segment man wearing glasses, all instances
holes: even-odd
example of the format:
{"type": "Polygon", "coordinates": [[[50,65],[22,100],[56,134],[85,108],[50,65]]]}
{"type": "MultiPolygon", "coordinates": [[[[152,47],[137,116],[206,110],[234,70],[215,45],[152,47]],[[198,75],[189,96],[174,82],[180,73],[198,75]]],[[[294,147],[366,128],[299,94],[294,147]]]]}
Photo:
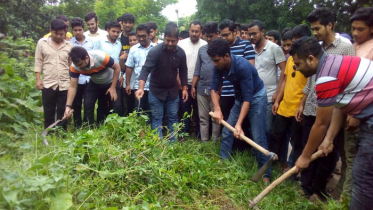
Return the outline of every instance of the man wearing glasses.
{"type": "MultiPolygon", "coordinates": [[[[126,93],[129,95],[133,95],[139,87],[139,77],[143,66],[146,60],[146,57],[150,49],[152,49],[154,45],[150,40],[149,36],[150,34],[150,28],[145,24],[139,24],[136,29],[136,35],[138,39],[139,43],[133,46],[130,51],[127,60],[125,64],[126,66],[126,93]]],[[[144,95],[140,100],[135,100],[134,105],[135,108],[138,108],[140,102],[140,108],[144,111],[150,110],[148,101],[149,85],[149,79],[147,79],[144,89],[144,95]]],[[[147,114],[151,114],[148,111],[147,114]]],[[[149,74],[148,78],[151,76],[149,74]]]]}

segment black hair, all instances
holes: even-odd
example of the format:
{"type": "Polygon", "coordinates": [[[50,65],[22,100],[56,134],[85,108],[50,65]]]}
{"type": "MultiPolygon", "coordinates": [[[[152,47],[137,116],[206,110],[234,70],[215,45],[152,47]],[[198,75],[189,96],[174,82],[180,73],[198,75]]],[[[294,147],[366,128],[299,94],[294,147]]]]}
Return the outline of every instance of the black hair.
{"type": "Polygon", "coordinates": [[[229,29],[229,31],[233,32],[236,28],[235,23],[232,21],[228,19],[225,19],[220,23],[219,28],[220,31],[226,28],[227,26],[229,29]]]}
{"type": "Polygon", "coordinates": [[[82,19],[78,17],[76,17],[72,19],[71,22],[71,28],[73,28],[77,26],[81,26],[84,30],[84,23],[82,19]]]}
{"type": "Polygon", "coordinates": [[[69,54],[70,57],[73,63],[77,63],[81,60],[84,60],[88,54],[87,50],[85,48],[78,46],[76,46],[72,48],[69,54]]]}
{"type": "Polygon", "coordinates": [[[249,24],[245,23],[244,23],[242,24],[241,25],[241,30],[248,31],[248,30],[249,26],[248,28],[249,24]]]}
{"type": "Polygon", "coordinates": [[[221,38],[217,38],[212,41],[211,42],[208,46],[207,54],[211,57],[213,57],[217,55],[220,57],[222,57],[226,55],[228,53],[230,56],[230,47],[229,43],[225,40],[221,38]]]}
{"type": "Polygon", "coordinates": [[[194,20],[190,23],[189,28],[190,28],[192,24],[195,25],[199,25],[202,32],[203,28],[203,26],[201,22],[198,20],[194,20]]]}
{"type": "Polygon", "coordinates": [[[215,21],[209,21],[211,22],[207,22],[204,27],[204,32],[208,34],[216,33],[219,32],[218,27],[218,23],[215,21]]]}
{"type": "Polygon", "coordinates": [[[260,31],[266,28],[265,27],[265,26],[263,22],[259,20],[255,20],[251,21],[251,22],[248,26],[248,28],[251,28],[255,26],[259,26],[258,27],[260,31]]]}
{"type": "Polygon", "coordinates": [[[333,30],[336,22],[336,16],[335,12],[331,9],[327,7],[321,7],[312,11],[306,18],[307,22],[312,23],[318,21],[323,25],[325,26],[329,23],[333,24],[332,25],[332,28],[333,30]]]}
{"type": "Polygon", "coordinates": [[[86,22],[92,19],[93,18],[94,18],[96,23],[97,23],[98,19],[98,18],[95,12],[90,12],[86,14],[84,19],[86,22]]]}
{"type": "Polygon", "coordinates": [[[123,22],[123,16],[119,16],[117,19],[117,22],[123,22]]]}
{"type": "Polygon", "coordinates": [[[373,26],[373,7],[362,7],[357,9],[350,19],[350,23],[352,23],[354,21],[363,21],[364,23],[370,27],[373,26]]]}
{"type": "Polygon", "coordinates": [[[139,31],[146,31],[146,32],[149,36],[150,32],[150,29],[147,24],[144,23],[139,25],[136,27],[136,32],[139,31]]]}
{"type": "Polygon", "coordinates": [[[164,37],[168,36],[172,37],[170,36],[176,36],[174,37],[179,38],[179,30],[177,25],[176,24],[176,23],[170,21],[166,24],[164,33],[164,37]]]}
{"type": "Polygon", "coordinates": [[[134,36],[138,35],[134,32],[132,31],[128,33],[128,37],[130,36],[134,36]]]}
{"type": "Polygon", "coordinates": [[[291,56],[297,55],[299,59],[306,59],[309,55],[313,55],[315,57],[319,58],[322,56],[323,52],[321,45],[320,45],[318,40],[314,37],[310,37],[304,36],[306,37],[303,37],[294,42],[291,48],[289,53],[291,56]]]}
{"type": "Polygon", "coordinates": [[[295,26],[292,30],[292,39],[293,37],[300,38],[306,36],[310,37],[311,36],[311,32],[308,26],[304,25],[299,25],[295,26]]]}
{"type": "Polygon", "coordinates": [[[184,39],[189,38],[190,37],[189,32],[190,31],[181,31],[180,33],[180,37],[184,39]]]}
{"type": "Polygon", "coordinates": [[[64,21],[65,22],[69,21],[69,19],[64,15],[61,14],[57,16],[56,19],[59,19],[64,21]]]}
{"type": "Polygon", "coordinates": [[[283,41],[287,40],[291,40],[292,38],[292,30],[286,30],[288,31],[284,31],[282,34],[281,39],[283,41]]]}
{"type": "Polygon", "coordinates": [[[133,14],[131,13],[124,13],[122,16],[122,21],[124,22],[128,21],[132,23],[135,23],[135,18],[133,14]]]}
{"type": "Polygon", "coordinates": [[[281,45],[281,40],[279,31],[275,30],[271,30],[267,32],[266,33],[265,35],[269,36],[273,36],[275,40],[276,40],[278,45],[281,45]]]}
{"type": "MultiPolygon", "coordinates": [[[[290,27],[286,27],[282,30],[281,35],[281,37],[283,37],[285,33],[292,30],[292,28],[290,27]]],[[[292,39],[290,38],[292,37],[288,38],[288,39],[292,39]]],[[[282,40],[287,40],[285,39],[284,39],[282,40]]]]}
{"type": "Polygon", "coordinates": [[[51,24],[51,30],[56,31],[61,30],[65,30],[65,31],[67,30],[67,26],[65,24],[63,20],[59,19],[56,19],[52,21],[51,24]]]}
{"type": "Polygon", "coordinates": [[[237,22],[235,22],[236,29],[237,31],[241,31],[241,24],[237,22]]]}
{"type": "Polygon", "coordinates": [[[107,29],[105,30],[110,30],[112,28],[117,28],[121,29],[121,24],[120,26],[119,22],[111,20],[111,21],[108,22],[105,27],[107,29]]]}
{"type": "Polygon", "coordinates": [[[151,29],[156,30],[157,28],[157,24],[155,22],[151,21],[147,23],[147,24],[150,30],[151,29]]]}

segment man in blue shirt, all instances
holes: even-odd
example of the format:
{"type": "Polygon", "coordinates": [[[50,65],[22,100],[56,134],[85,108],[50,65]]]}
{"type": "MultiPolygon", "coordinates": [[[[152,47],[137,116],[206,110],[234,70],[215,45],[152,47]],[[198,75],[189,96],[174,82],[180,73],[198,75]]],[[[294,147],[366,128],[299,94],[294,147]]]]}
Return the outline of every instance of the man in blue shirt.
{"type": "MultiPolygon", "coordinates": [[[[122,45],[119,39],[118,38],[121,32],[121,25],[116,21],[109,21],[107,24],[107,30],[108,36],[107,34],[105,38],[97,40],[95,43],[94,49],[96,50],[100,50],[106,52],[111,57],[115,60],[115,62],[119,64],[119,59],[122,47],[122,45]]],[[[112,107],[109,108],[111,109],[102,108],[103,106],[107,106],[107,103],[106,103],[99,98],[98,105],[97,123],[102,123],[105,118],[105,116],[109,114],[109,113],[102,113],[103,110],[111,110],[113,109],[115,113],[122,115],[121,98],[121,94],[119,90],[118,95],[119,100],[116,100],[113,104],[112,102],[112,107]]]]}
{"type": "MultiPolygon", "coordinates": [[[[83,96],[86,88],[88,85],[90,78],[90,76],[81,74],[79,77],[78,82],[77,92],[72,105],[74,110],[73,117],[74,115],[74,126],[77,128],[81,127],[82,123],[82,116],[81,116],[83,96]]],[[[73,33],[74,37],[69,41],[75,46],[79,46],[84,48],[88,51],[92,50],[94,46],[94,42],[89,38],[84,35],[84,23],[82,19],[77,17],[71,20],[71,26],[73,33]]]]}
{"type": "MultiPolygon", "coordinates": [[[[139,78],[142,68],[145,63],[147,54],[154,46],[149,37],[150,33],[150,28],[145,24],[139,24],[136,29],[136,34],[138,38],[139,43],[133,46],[130,51],[126,63],[126,91],[128,95],[134,95],[135,91],[139,89],[139,78]]],[[[146,113],[150,115],[150,107],[148,101],[149,84],[149,80],[147,78],[144,88],[144,96],[140,100],[135,100],[134,105],[135,108],[139,107],[139,101],[140,103],[140,108],[144,111],[149,111],[146,113]]],[[[149,74],[148,78],[150,77],[149,74]]]]}
{"type": "MultiPolygon", "coordinates": [[[[211,85],[211,96],[214,108],[214,120],[220,124],[224,116],[223,115],[219,103],[219,91],[222,85],[223,77],[230,82],[234,86],[235,102],[230,112],[227,122],[231,125],[235,127],[236,131],[234,137],[239,138],[240,134],[244,134],[242,127],[243,120],[247,117],[249,117],[253,140],[258,144],[264,148],[268,149],[267,141],[265,132],[266,124],[265,123],[266,115],[267,93],[262,80],[260,79],[254,66],[248,64],[247,60],[243,58],[231,55],[229,43],[222,39],[216,39],[211,42],[208,48],[207,52],[213,62],[215,67],[211,85]]],[[[228,128],[223,128],[220,154],[222,159],[227,159],[231,156],[233,143],[233,134],[228,128]]],[[[269,158],[260,152],[256,152],[256,156],[258,163],[258,168],[264,165],[269,158]]],[[[269,183],[269,179],[271,171],[272,170],[268,169],[263,179],[264,182],[269,183]]]]}

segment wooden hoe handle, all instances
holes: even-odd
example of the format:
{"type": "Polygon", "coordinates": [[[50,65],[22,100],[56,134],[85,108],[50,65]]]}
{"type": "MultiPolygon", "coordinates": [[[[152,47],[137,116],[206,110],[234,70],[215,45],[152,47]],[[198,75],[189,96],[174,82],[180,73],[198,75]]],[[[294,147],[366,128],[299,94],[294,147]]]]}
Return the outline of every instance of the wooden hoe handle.
{"type": "MultiPolygon", "coordinates": [[[[251,207],[254,207],[258,203],[269,193],[278,185],[282,183],[283,181],[287,179],[295,173],[296,167],[294,166],[289,170],[277,179],[274,181],[268,186],[256,197],[251,201],[251,207]]],[[[322,150],[319,150],[311,156],[311,162],[318,158],[323,154],[322,150]]],[[[329,147],[332,149],[333,148],[333,144],[329,147]]]]}
{"type": "MultiPolygon", "coordinates": [[[[242,134],[241,133],[240,138],[245,141],[253,147],[259,151],[267,156],[269,156],[270,152],[266,149],[259,145],[249,138],[242,134]]],[[[221,124],[223,125],[227,128],[234,133],[236,132],[236,129],[226,122],[227,121],[222,120],[221,124]]],[[[213,116],[213,112],[209,112],[210,116],[213,116]]]]}

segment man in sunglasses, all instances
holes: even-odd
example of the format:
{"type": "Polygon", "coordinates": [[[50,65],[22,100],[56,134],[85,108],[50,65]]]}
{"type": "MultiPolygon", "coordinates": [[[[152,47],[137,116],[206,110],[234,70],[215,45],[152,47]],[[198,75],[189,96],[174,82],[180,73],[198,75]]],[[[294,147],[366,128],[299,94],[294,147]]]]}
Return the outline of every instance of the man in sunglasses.
{"type": "MultiPolygon", "coordinates": [[[[301,124],[296,121],[295,115],[303,96],[303,89],[306,84],[307,80],[303,75],[295,72],[293,58],[289,57],[285,69],[283,83],[281,84],[281,88],[272,107],[272,111],[275,116],[272,126],[268,141],[269,146],[269,150],[279,155],[283,152],[287,152],[285,148],[287,134],[290,133],[291,139],[294,151],[293,155],[289,158],[290,166],[294,164],[290,160],[296,160],[302,152],[302,131],[301,124]]],[[[311,36],[310,29],[304,25],[298,25],[292,29],[292,41],[294,42],[298,39],[307,36],[307,37],[311,36]]]]}

